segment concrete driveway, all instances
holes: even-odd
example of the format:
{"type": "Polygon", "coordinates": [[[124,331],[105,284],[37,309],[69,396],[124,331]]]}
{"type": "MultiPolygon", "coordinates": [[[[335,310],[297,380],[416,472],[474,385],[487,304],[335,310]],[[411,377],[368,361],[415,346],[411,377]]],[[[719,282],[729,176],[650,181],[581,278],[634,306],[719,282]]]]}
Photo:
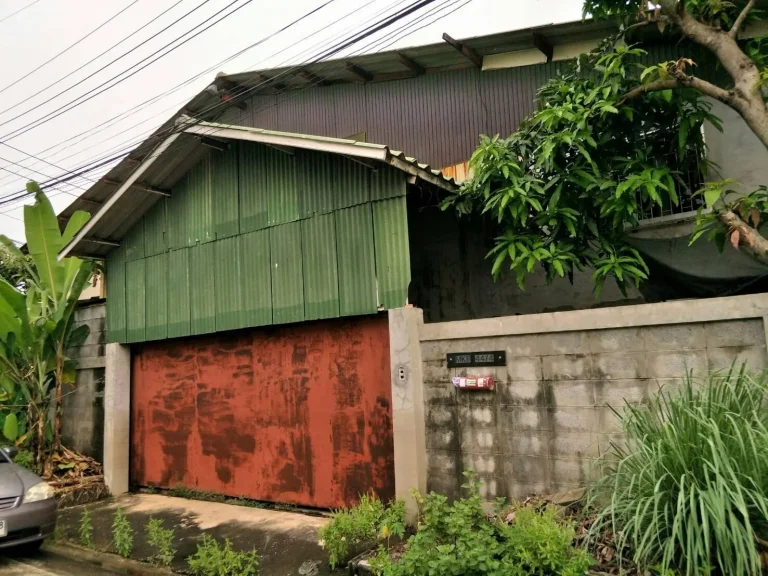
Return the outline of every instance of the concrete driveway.
{"type": "Polygon", "coordinates": [[[0,575],[5,576],[81,576],[86,574],[94,576],[114,576],[118,573],[99,568],[88,562],[77,562],[42,549],[40,552],[29,555],[21,555],[10,552],[3,552],[0,556],[0,575]]]}

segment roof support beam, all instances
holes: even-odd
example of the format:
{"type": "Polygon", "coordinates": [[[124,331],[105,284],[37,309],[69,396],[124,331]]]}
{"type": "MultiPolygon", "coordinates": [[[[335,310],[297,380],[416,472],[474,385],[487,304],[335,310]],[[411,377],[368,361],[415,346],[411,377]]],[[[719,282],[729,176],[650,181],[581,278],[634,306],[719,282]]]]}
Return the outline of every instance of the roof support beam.
{"type": "Polygon", "coordinates": [[[547,59],[547,63],[551,63],[553,58],[554,48],[549,42],[542,34],[538,33],[533,33],[533,43],[536,48],[545,55],[547,59]]]}
{"type": "Polygon", "coordinates": [[[298,74],[301,77],[318,86],[324,86],[328,84],[327,80],[319,76],[308,70],[304,69],[299,71],[298,74]]]}
{"type": "Polygon", "coordinates": [[[445,41],[469,60],[478,68],[482,69],[482,57],[466,44],[457,41],[446,33],[442,35],[443,40],[445,41]]]}
{"type": "Polygon", "coordinates": [[[291,147],[277,144],[264,144],[267,146],[274,149],[294,157],[295,153],[295,149],[291,147]]]}
{"type": "Polygon", "coordinates": [[[412,59],[399,52],[397,54],[399,62],[404,66],[410,70],[417,75],[422,75],[426,72],[425,68],[412,59]]]}
{"type": "Polygon", "coordinates": [[[201,144],[221,152],[225,152],[230,148],[228,143],[214,138],[202,136],[200,139],[201,144]]]}
{"type": "Polygon", "coordinates": [[[373,75],[361,67],[351,62],[347,62],[346,67],[347,71],[364,83],[369,82],[373,80],[373,75]]]}
{"type": "MultiPolygon", "coordinates": [[[[139,183],[134,183],[129,187],[140,189],[150,193],[168,197],[172,196],[169,191],[152,187],[145,184],[139,183]]],[[[121,187],[122,183],[112,180],[106,179],[102,180],[107,184],[121,187]]]]}
{"type": "Polygon", "coordinates": [[[118,242],[102,239],[94,237],[83,237],[83,242],[118,247],[120,246],[120,243],[118,242]]]}
{"type": "Polygon", "coordinates": [[[274,79],[264,74],[258,74],[258,79],[264,84],[268,84],[263,88],[268,88],[270,87],[277,91],[281,91],[285,90],[286,86],[284,83],[276,82],[270,85],[274,79]]]}
{"type": "Polygon", "coordinates": [[[374,172],[378,171],[378,163],[374,161],[366,159],[354,157],[353,156],[345,155],[344,157],[352,161],[362,165],[370,169],[374,172]]]}
{"type": "MultiPolygon", "coordinates": [[[[182,133],[177,131],[167,138],[154,149],[142,163],[131,173],[126,181],[121,184],[117,190],[102,206],[96,213],[75,236],[59,253],[58,258],[60,260],[68,255],[86,236],[110,209],[156,160],[163,152],[169,148],[172,144],[182,133]]],[[[182,116],[176,122],[183,121],[187,118],[182,116]]]]}

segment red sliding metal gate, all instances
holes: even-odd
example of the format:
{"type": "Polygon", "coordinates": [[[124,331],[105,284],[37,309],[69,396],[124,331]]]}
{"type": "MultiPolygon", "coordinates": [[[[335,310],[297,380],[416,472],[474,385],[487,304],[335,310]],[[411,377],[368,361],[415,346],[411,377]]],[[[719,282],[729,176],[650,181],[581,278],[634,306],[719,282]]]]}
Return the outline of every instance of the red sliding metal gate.
{"type": "Polygon", "coordinates": [[[339,507],[356,501],[360,493],[372,490],[385,500],[394,496],[394,475],[388,327],[387,316],[372,316],[214,334],[198,337],[154,342],[132,346],[132,435],[131,477],[133,484],[169,488],[179,484],[202,490],[269,501],[320,507],[339,507]]]}

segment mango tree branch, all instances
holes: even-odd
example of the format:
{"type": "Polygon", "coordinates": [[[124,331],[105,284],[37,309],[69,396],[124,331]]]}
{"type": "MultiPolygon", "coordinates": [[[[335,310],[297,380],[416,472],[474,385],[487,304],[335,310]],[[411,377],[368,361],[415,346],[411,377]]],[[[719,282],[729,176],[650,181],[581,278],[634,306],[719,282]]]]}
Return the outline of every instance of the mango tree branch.
{"type": "Polygon", "coordinates": [[[739,15],[733,25],[728,34],[731,38],[736,39],[740,30],[749,14],[756,4],[756,0],[749,0],[745,7],[739,15]]]}
{"type": "Polygon", "coordinates": [[[735,232],[739,232],[739,242],[752,250],[757,257],[764,259],[768,259],[768,241],[755,229],[743,221],[737,214],[730,210],[724,210],[718,214],[718,218],[728,231],[729,236],[735,232]]]}
{"type": "Polygon", "coordinates": [[[697,89],[704,94],[734,107],[734,95],[728,91],[706,81],[696,77],[678,73],[676,77],[657,80],[649,83],[637,86],[628,92],[619,100],[619,105],[623,103],[651,92],[688,87],[697,89]]]}

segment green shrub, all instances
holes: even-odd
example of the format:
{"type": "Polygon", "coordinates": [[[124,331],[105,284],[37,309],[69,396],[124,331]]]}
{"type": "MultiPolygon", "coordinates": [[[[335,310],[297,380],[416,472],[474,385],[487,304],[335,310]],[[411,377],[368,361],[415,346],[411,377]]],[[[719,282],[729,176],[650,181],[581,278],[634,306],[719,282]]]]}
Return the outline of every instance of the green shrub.
{"type": "Polygon", "coordinates": [[[85,547],[90,547],[92,544],[92,538],[93,528],[90,513],[88,509],[84,508],[79,521],[78,531],[80,544],[85,547]]]}
{"type": "Polygon", "coordinates": [[[756,547],[757,539],[768,540],[768,388],[764,379],[751,376],[743,368],[714,374],[703,383],[687,377],[681,389],[675,393],[662,391],[645,406],[628,406],[619,417],[626,437],[626,446],[615,444],[602,466],[603,475],[592,490],[592,500],[600,509],[590,533],[595,537],[607,530],[614,532],[618,551],[628,548],[632,560],[640,566],[664,573],[673,570],[689,576],[712,573],[756,576],[761,573],[760,557],[756,547]]]}
{"type": "Polygon", "coordinates": [[[118,554],[125,558],[129,558],[132,552],[133,540],[133,531],[125,514],[122,509],[118,509],[114,517],[112,526],[113,534],[113,544],[118,554]]]}
{"type": "Polygon", "coordinates": [[[35,456],[33,452],[29,450],[21,449],[16,455],[14,459],[14,463],[24,468],[33,472],[36,472],[35,456]]]}
{"type": "Polygon", "coordinates": [[[203,535],[195,554],[189,557],[188,562],[191,572],[197,576],[256,576],[259,572],[259,559],[256,551],[246,552],[235,551],[231,547],[231,542],[226,538],[222,547],[212,536],[203,535]]]}
{"type": "Polygon", "coordinates": [[[152,558],[154,562],[165,566],[169,566],[173,560],[176,551],[172,546],[174,535],[174,529],[164,529],[162,520],[150,518],[147,528],[147,542],[155,549],[155,553],[152,558]]]}
{"type": "Polygon", "coordinates": [[[575,530],[570,523],[558,520],[554,510],[535,511],[531,509],[521,509],[516,512],[515,521],[509,525],[497,518],[487,516],[474,476],[470,471],[465,487],[469,493],[467,498],[459,499],[450,505],[445,496],[432,492],[423,498],[416,494],[422,513],[417,532],[407,541],[404,554],[396,561],[391,561],[383,547],[371,562],[375,574],[387,576],[572,576],[583,575],[593,561],[583,549],[574,547],[575,530]]]}
{"type": "Polygon", "coordinates": [[[402,537],[405,532],[404,503],[397,502],[387,508],[378,497],[372,494],[366,494],[361,496],[359,504],[351,508],[335,511],[332,515],[331,522],[321,528],[319,532],[322,546],[329,552],[329,563],[332,569],[347,560],[351,549],[356,545],[363,543],[376,541],[380,536],[388,539],[393,534],[402,537]]]}

